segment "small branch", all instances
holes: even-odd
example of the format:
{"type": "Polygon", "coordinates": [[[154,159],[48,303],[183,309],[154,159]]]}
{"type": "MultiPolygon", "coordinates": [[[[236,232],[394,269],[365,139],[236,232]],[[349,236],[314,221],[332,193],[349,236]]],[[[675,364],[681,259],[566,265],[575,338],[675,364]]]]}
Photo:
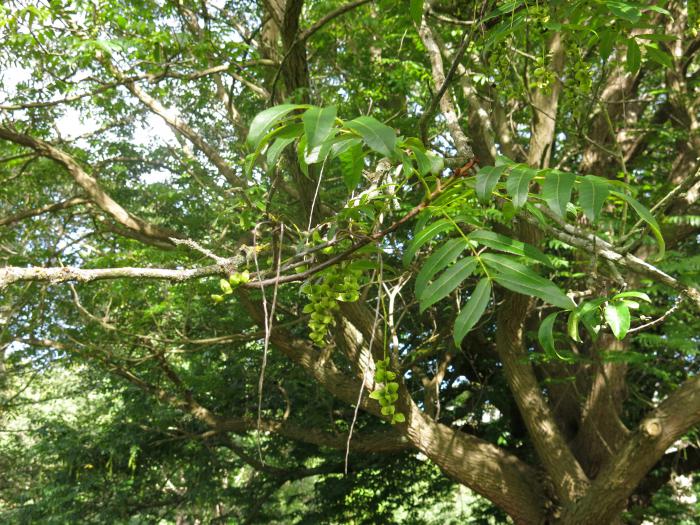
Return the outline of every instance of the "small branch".
{"type": "Polygon", "coordinates": [[[86,199],[78,197],[74,197],[54,204],[51,204],[36,208],[20,212],[16,214],[0,218],[0,226],[4,226],[18,222],[25,219],[52,212],[69,208],[78,205],[90,202],[86,199]]]}
{"type": "Polygon", "coordinates": [[[297,45],[305,42],[318,31],[329,22],[351,10],[375,0],[356,0],[343,5],[328,13],[300,34],[297,39],[297,45]]]}
{"type": "Polygon", "coordinates": [[[5,125],[0,125],[0,138],[32,149],[38,154],[61,164],[89,197],[98,207],[126,228],[141,236],[144,241],[162,247],[172,247],[170,238],[180,236],[175,232],[147,222],[131,214],[105,192],[94,177],[86,172],[83,168],[72,156],[44,141],[23,133],[18,132],[5,125]]]}
{"type": "MultiPolygon", "coordinates": [[[[648,276],[682,293],[690,299],[698,310],[700,310],[700,291],[692,287],[686,286],[675,278],[667,274],[653,265],[629,253],[625,254],[618,253],[610,243],[594,235],[579,231],[571,225],[565,225],[567,231],[563,231],[553,227],[543,225],[533,217],[522,216],[526,221],[569,245],[582,248],[592,254],[597,255],[622,267],[633,271],[639,274],[648,276]]],[[[541,206],[540,211],[549,214],[545,208],[541,206]]]]}
{"type": "Polygon", "coordinates": [[[31,267],[27,268],[7,266],[0,269],[0,290],[15,282],[28,281],[41,281],[54,284],[72,281],[83,283],[99,280],[106,280],[126,278],[131,279],[159,279],[180,282],[192,279],[216,275],[227,275],[234,272],[238,267],[245,263],[245,257],[237,256],[227,260],[226,264],[218,264],[192,269],[180,269],[142,268],[128,267],[101,269],[83,269],[72,267],[51,267],[45,268],[31,267]]]}
{"type": "Polygon", "coordinates": [[[186,246],[194,250],[215,261],[217,264],[222,265],[227,263],[228,259],[219,256],[215,254],[209,250],[203,247],[195,241],[190,239],[184,239],[173,238],[169,239],[176,245],[179,246],[179,245],[186,246]]]}
{"type": "Polygon", "coordinates": [[[684,297],[682,296],[678,296],[673,306],[668,310],[660,317],[642,325],[632,328],[628,330],[628,334],[638,332],[652,327],[662,323],[677,310],[680,306],[682,302],[684,297]]]}

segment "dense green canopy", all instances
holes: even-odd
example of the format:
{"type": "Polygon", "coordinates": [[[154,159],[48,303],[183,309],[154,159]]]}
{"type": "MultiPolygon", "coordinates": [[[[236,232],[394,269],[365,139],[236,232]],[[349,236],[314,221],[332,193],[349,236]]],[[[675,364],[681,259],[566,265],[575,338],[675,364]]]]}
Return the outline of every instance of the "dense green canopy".
{"type": "Polygon", "coordinates": [[[697,2],[376,0],[6,0],[0,11],[0,523],[643,523],[694,523],[698,520],[700,276],[700,8],[697,2]]]}

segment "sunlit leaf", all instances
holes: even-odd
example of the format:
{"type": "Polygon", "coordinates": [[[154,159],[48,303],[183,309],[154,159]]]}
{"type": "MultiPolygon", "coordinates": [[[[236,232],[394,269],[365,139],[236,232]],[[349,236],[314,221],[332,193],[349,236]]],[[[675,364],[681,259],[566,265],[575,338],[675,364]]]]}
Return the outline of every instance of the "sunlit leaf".
{"type": "Polygon", "coordinates": [[[455,344],[459,347],[464,338],[474,326],[482,316],[488,304],[491,294],[491,281],[487,278],[483,278],[478,283],[469,299],[463,307],[462,310],[455,320],[454,333],[453,335],[455,344]]]}
{"type": "Polygon", "coordinates": [[[512,291],[526,295],[537,297],[553,305],[569,310],[575,308],[575,303],[557,286],[549,280],[539,275],[529,268],[515,261],[511,257],[488,253],[481,255],[481,258],[488,267],[494,271],[492,277],[500,285],[512,291]]]}
{"type": "Polygon", "coordinates": [[[551,260],[546,255],[536,248],[528,244],[488,230],[477,230],[469,235],[470,239],[476,241],[480,244],[496,250],[523,256],[527,257],[553,268],[551,260]]]}
{"type": "Polygon", "coordinates": [[[487,166],[480,168],[476,176],[476,185],[475,187],[477,195],[483,202],[489,199],[493,190],[498,182],[500,177],[508,166],[506,165],[501,165],[499,166],[487,166]]]}
{"type": "Polygon", "coordinates": [[[351,191],[357,187],[361,180],[363,168],[364,168],[364,157],[362,147],[360,144],[354,144],[344,151],[338,156],[340,162],[344,182],[347,188],[351,191]]]}
{"type": "Polygon", "coordinates": [[[576,178],[574,174],[558,171],[551,171],[546,174],[542,187],[541,195],[547,204],[549,208],[561,217],[565,217],[567,203],[571,202],[571,194],[576,178]]]}
{"type": "Polygon", "coordinates": [[[630,328],[631,318],[628,306],[620,301],[615,301],[607,304],[604,309],[604,317],[611,330],[617,339],[620,340],[624,338],[630,328]]]}
{"type": "Polygon", "coordinates": [[[467,246],[467,242],[462,238],[458,238],[449,240],[426,260],[416,278],[415,291],[417,296],[421,296],[424,289],[427,284],[435,275],[446,267],[450,263],[456,260],[467,246]]]}
{"type": "Polygon", "coordinates": [[[247,141],[252,147],[257,148],[261,140],[270,129],[272,127],[283,118],[294,110],[302,109],[309,106],[294,104],[281,104],[267,109],[257,114],[250,125],[247,141]]]}
{"type": "Polygon", "coordinates": [[[596,222],[603,205],[608,196],[609,188],[607,181],[599,177],[588,175],[580,179],[580,185],[578,190],[579,194],[579,202],[586,216],[592,223],[596,222]]]}
{"type": "Polygon", "coordinates": [[[325,108],[315,107],[311,107],[303,114],[302,119],[307,140],[307,148],[310,150],[322,144],[330,135],[336,118],[337,110],[335,106],[330,106],[325,108]]]}
{"type": "Polygon", "coordinates": [[[345,123],[346,126],[360,135],[369,147],[380,154],[390,158],[394,157],[394,152],[396,144],[396,135],[393,129],[372,117],[366,116],[362,116],[345,123]]]}
{"type": "Polygon", "coordinates": [[[512,169],[506,180],[506,190],[511,195],[513,205],[516,209],[520,207],[527,201],[530,182],[537,172],[533,169],[526,166],[518,166],[512,169]]]}
{"type": "Polygon", "coordinates": [[[460,285],[466,278],[470,276],[476,267],[478,261],[473,257],[465,257],[457,262],[446,270],[433,282],[427,286],[420,297],[420,311],[422,312],[430,306],[445,297],[460,285]]]}

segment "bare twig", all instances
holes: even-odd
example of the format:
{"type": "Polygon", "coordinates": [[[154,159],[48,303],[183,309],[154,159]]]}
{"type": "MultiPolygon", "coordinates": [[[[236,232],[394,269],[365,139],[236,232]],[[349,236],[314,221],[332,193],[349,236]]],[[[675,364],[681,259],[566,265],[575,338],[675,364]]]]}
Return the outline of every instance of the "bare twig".
{"type": "Polygon", "coordinates": [[[25,210],[16,214],[0,218],[0,226],[5,226],[25,219],[52,212],[69,208],[71,207],[89,202],[86,198],[74,197],[54,204],[51,204],[28,210],[25,210]]]}
{"type": "MultiPolygon", "coordinates": [[[[367,379],[365,371],[362,374],[362,381],[359,392],[358,397],[348,435],[345,452],[344,467],[344,472],[347,476],[348,470],[350,445],[355,424],[357,420],[361,403],[362,397],[367,379]]],[[[379,310],[380,302],[378,298],[376,305],[373,324],[369,344],[370,353],[373,345],[379,318],[379,310]]],[[[380,253],[378,256],[379,262],[379,272],[378,277],[379,283],[378,290],[381,295],[381,283],[382,279],[383,261],[380,253]]]]}

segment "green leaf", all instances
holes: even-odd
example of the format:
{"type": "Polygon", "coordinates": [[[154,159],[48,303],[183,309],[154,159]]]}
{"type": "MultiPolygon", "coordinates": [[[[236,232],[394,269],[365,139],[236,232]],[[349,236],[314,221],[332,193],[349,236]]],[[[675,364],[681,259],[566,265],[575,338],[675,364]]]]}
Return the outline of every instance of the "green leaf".
{"type": "Polygon", "coordinates": [[[418,167],[418,171],[423,177],[432,171],[432,164],[431,160],[426,153],[417,148],[412,150],[414,156],[418,167]]]}
{"type": "Polygon", "coordinates": [[[577,342],[582,342],[579,333],[578,324],[579,322],[580,312],[574,309],[569,315],[567,322],[567,331],[570,338],[577,342]]]}
{"type": "Polygon", "coordinates": [[[639,69],[641,62],[641,52],[639,47],[634,38],[629,38],[627,42],[626,64],[625,65],[626,69],[632,73],[636,73],[639,69]]]}
{"type": "Polygon", "coordinates": [[[267,109],[257,114],[250,125],[247,142],[255,148],[257,148],[262,139],[271,127],[272,127],[289,113],[295,110],[302,109],[309,106],[293,104],[281,104],[267,109]]]}
{"type": "Polygon", "coordinates": [[[659,6],[653,5],[648,5],[650,6],[646,6],[641,10],[644,11],[652,11],[669,16],[670,17],[671,16],[671,12],[659,6]]]}
{"type": "Polygon", "coordinates": [[[420,26],[423,13],[424,0],[410,0],[410,12],[411,18],[416,25],[420,26]]]}
{"type": "Polygon", "coordinates": [[[631,318],[629,308],[623,302],[609,302],[604,309],[604,316],[607,323],[610,327],[613,333],[618,340],[623,339],[627,333],[630,327],[631,318]]]}
{"type": "Polygon", "coordinates": [[[303,114],[302,119],[304,127],[304,131],[307,138],[307,148],[310,150],[322,144],[328,137],[331,134],[337,113],[336,106],[329,106],[325,108],[315,107],[310,108],[303,114]]]}
{"type": "MultiPolygon", "coordinates": [[[[331,137],[324,142],[312,148],[306,147],[304,150],[304,159],[306,163],[310,165],[324,162],[331,152],[331,149],[335,139],[331,137]]],[[[304,135],[304,141],[307,139],[304,135]]]]}
{"type": "MultiPolygon", "coordinates": [[[[576,323],[579,319],[594,340],[597,336],[599,331],[599,318],[598,320],[599,307],[607,300],[604,298],[599,298],[584,302],[582,302],[576,309],[575,313],[576,323]]],[[[578,338],[578,324],[576,324],[576,340],[580,342],[578,338]]]]}
{"type": "Polygon", "coordinates": [[[469,239],[476,241],[480,244],[496,250],[528,257],[544,264],[550,267],[554,267],[552,263],[546,255],[536,248],[528,244],[491,231],[483,230],[477,230],[469,235],[469,239]]]}
{"type": "Polygon", "coordinates": [[[599,49],[600,55],[602,59],[607,60],[611,54],[614,47],[618,32],[611,30],[604,30],[599,33],[599,49]]]}
{"type": "Polygon", "coordinates": [[[275,138],[284,139],[295,139],[303,133],[303,128],[301,123],[290,122],[290,123],[280,126],[266,134],[259,141],[254,152],[247,156],[245,161],[244,168],[246,175],[250,174],[260,154],[266,145],[275,138]]]}
{"type": "Polygon", "coordinates": [[[420,297],[420,311],[421,313],[430,306],[445,297],[455,289],[468,277],[472,274],[477,265],[477,260],[473,257],[465,257],[446,270],[433,282],[427,286],[420,297]]]}
{"type": "Polygon", "coordinates": [[[467,246],[466,241],[462,238],[457,238],[448,241],[427,259],[416,277],[415,290],[416,296],[420,297],[428,282],[439,272],[458,257],[467,246]]]}
{"type": "Polygon", "coordinates": [[[490,299],[492,286],[491,282],[488,278],[484,278],[479,281],[472,294],[455,321],[454,332],[453,336],[455,344],[459,347],[464,338],[479,320],[483,314],[490,299]]]}
{"type": "Polygon", "coordinates": [[[528,197],[529,183],[536,174],[536,170],[533,169],[526,166],[517,166],[512,169],[506,180],[506,190],[511,195],[513,205],[516,209],[520,207],[526,202],[528,197]]]}
{"type": "Polygon", "coordinates": [[[357,187],[361,180],[363,168],[364,168],[364,159],[363,150],[361,144],[357,143],[338,155],[344,182],[349,191],[351,191],[357,187]]]}
{"type": "Polygon", "coordinates": [[[334,158],[338,156],[352,147],[357,144],[361,144],[361,140],[358,138],[346,138],[335,141],[331,147],[331,156],[334,158]]]}
{"type": "Polygon", "coordinates": [[[622,292],[615,295],[612,299],[620,299],[624,298],[631,297],[643,300],[647,302],[651,302],[650,298],[647,294],[643,292],[631,291],[622,292]]]}
{"type": "Polygon", "coordinates": [[[668,69],[673,69],[673,59],[671,55],[663,51],[652,45],[644,45],[646,53],[649,59],[655,62],[668,69]]]}
{"type": "Polygon", "coordinates": [[[579,201],[583,209],[585,214],[592,223],[595,223],[609,192],[609,186],[606,180],[592,175],[588,175],[580,179],[580,185],[578,190],[579,194],[579,201]]]}
{"type": "Polygon", "coordinates": [[[383,390],[381,389],[377,390],[372,391],[369,395],[369,398],[376,400],[378,400],[382,398],[383,396],[383,390]]]}
{"type": "Polygon", "coordinates": [[[372,117],[366,116],[362,116],[346,123],[346,126],[360,135],[368,146],[375,151],[389,158],[393,158],[395,154],[394,152],[396,144],[396,135],[393,129],[372,117]]]}
{"type": "Polygon", "coordinates": [[[555,347],[555,343],[553,333],[553,327],[559,312],[554,312],[546,317],[541,323],[538,332],[538,339],[543,349],[549,354],[558,354],[555,347]]]}
{"type": "Polygon", "coordinates": [[[305,159],[306,145],[306,137],[303,135],[297,144],[297,160],[300,167],[304,175],[308,178],[309,176],[308,164],[305,159]]]}
{"type": "Polygon", "coordinates": [[[638,22],[642,15],[641,11],[637,5],[630,4],[625,2],[609,0],[610,1],[605,2],[612,13],[618,17],[628,21],[634,24],[638,22]]]}
{"type": "Polygon", "coordinates": [[[480,168],[476,175],[476,186],[475,186],[477,197],[483,201],[485,201],[489,199],[502,174],[508,166],[504,164],[499,166],[487,166],[480,168]]]}
{"type": "Polygon", "coordinates": [[[576,178],[574,174],[554,170],[546,174],[541,193],[542,197],[552,211],[561,217],[565,217],[567,204],[571,199],[571,194],[576,178]]]}
{"type": "Polygon", "coordinates": [[[388,405],[383,407],[382,406],[381,411],[382,415],[390,415],[394,414],[395,410],[395,406],[391,405],[388,405]]]}
{"type": "Polygon", "coordinates": [[[278,159],[284,149],[296,139],[293,138],[277,138],[268,148],[266,153],[266,157],[268,169],[272,169],[276,164],[278,159]]]}
{"type": "Polygon", "coordinates": [[[611,194],[627,202],[632,207],[642,220],[648,224],[659,246],[659,252],[657,256],[657,260],[663,258],[665,251],[665,241],[661,232],[660,226],[651,212],[645,206],[629,195],[620,192],[610,191],[611,194]]]}
{"type": "Polygon", "coordinates": [[[397,412],[393,415],[392,420],[392,424],[405,422],[405,416],[402,412],[397,412]]]}
{"type": "Polygon", "coordinates": [[[415,235],[413,239],[409,244],[403,257],[403,262],[404,266],[407,266],[421,247],[427,242],[440,233],[446,230],[453,228],[453,224],[445,219],[436,221],[425,227],[420,229],[415,235]]]}
{"type": "Polygon", "coordinates": [[[542,277],[529,268],[515,261],[511,257],[489,253],[485,253],[480,257],[488,267],[494,271],[493,279],[502,286],[512,291],[523,294],[540,298],[549,303],[567,310],[575,308],[575,303],[557,286],[549,280],[542,277]]]}

